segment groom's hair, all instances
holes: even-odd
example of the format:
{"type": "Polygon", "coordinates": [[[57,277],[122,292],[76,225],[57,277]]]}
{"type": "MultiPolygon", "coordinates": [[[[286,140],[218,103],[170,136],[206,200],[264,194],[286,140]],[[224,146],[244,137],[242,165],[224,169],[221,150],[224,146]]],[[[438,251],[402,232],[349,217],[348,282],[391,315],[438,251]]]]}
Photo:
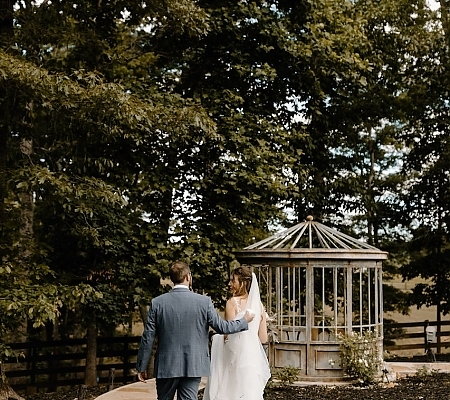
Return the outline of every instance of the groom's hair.
{"type": "Polygon", "coordinates": [[[235,295],[240,296],[249,293],[252,281],[252,274],[251,269],[245,266],[241,266],[234,269],[231,273],[229,278],[234,279],[234,277],[237,277],[239,284],[240,285],[238,290],[235,294],[235,295]]]}
{"type": "Polygon", "coordinates": [[[175,285],[183,282],[186,276],[190,273],[190,269],[189,267],[185,262],[181,261],[176,261],[174,262],[173,262],[169,269],[169,275],[171,280],[175,285]]]}

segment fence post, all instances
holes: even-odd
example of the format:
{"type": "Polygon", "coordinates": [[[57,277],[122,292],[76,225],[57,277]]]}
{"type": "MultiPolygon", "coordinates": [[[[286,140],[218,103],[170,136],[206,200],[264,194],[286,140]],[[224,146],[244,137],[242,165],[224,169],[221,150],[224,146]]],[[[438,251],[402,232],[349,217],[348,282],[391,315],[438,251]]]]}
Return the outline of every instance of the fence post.
{"type": "Polygon", "coordinates": [[[124,362],[123,369],[123,375],[124,383],[125,385],[128,381],[128,377],[130,372],[128,367],[129,363],[129,336],[125,336],[124,339],[124,355],[123,364],[124,362]]]}
{"type": "Polygon", "coordinates": [[[109,376],[108,380],[109,382],[108,387],[108,391],[111,391],[114,387],[114,386],[115,368],[111,368],[109,371],[109,376]]]}
{"type": "Polygon", "coordinates": [[[87,389],[87,385],[81,384],[78,389],[78,393],[77,396],[78,400],[84,400],[85,398],[86,393],[87,389]]]}
{"type": "Polygon", "coordinates": [[[36,369],[36,354],[37,350],[36,345],[33,345],[31,348],[31,372],[30,377],[31,385],[34,386],[36,382],[36,373],[35,375],[36,369]]]}

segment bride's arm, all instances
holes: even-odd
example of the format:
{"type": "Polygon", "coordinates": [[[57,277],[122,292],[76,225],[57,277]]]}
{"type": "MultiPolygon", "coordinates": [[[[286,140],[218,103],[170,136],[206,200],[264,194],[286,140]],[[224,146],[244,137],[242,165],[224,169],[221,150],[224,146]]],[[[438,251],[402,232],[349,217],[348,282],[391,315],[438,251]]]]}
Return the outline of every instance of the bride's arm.
{"type": "MultiPolygon", "coordinates": [[[[232,298],[228,299],[230,300],[227,300],[225,311],[225,319],[228,320],[232,320],[235,318],[236,314],[236,308],[234,302],[232,298]]],[[[228,337],[228,335],[225,335],[224,338],[225,341],[227,341],[228,337]]]]}
{"type": "Polygon", "coordinates": [[[262,343],[266,343],[268,340],[267,325],[266,316],[266,312],[263,305],[261,305],[261,317],[260,324],[258,330],[258,335],[261,342],[262,343]]]}
{"type": "Polygon", "coordinates": [[[236,309],[235,304],[233,300],[233,298],[231,298],[227,300],[225,311],[225,319],[228,320],[232,320],[235,318],[236,314],[236,309]]]}

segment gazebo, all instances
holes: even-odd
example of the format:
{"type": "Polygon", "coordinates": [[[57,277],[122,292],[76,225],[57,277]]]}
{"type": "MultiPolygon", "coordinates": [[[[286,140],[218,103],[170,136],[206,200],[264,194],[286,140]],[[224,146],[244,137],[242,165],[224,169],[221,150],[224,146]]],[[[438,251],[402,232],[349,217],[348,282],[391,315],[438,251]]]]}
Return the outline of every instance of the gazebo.
{"type": "Polygon", "coordinates": [[[272,339],[269,343],[268,353],[270,366],[278,368],[293,367],[299,368],[299,376],[303,379],[309,378],[325,380],[341,379],[345,376],[340,361],[340,352],[337,337],[339,333],[348,334],[354,331],[361,333],[367,330],[372,331],[377,339],[378,350],[382,355],[383,325],[382,277],[382,260],[387,259],[387,253],[313,220],[313,216],[308,216],[305,221],[234,253],[241,264],[251,267],[259,279],[262,300],[271,319],[272,339]]]}

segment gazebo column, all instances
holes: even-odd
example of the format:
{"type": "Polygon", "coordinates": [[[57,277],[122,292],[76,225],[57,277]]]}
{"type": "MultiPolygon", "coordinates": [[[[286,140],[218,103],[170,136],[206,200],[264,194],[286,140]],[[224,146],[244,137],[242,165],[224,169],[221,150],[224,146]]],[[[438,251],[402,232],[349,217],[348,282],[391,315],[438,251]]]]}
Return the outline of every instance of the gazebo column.
{"type": "Polygon", "coordinates": [[[349,262],[346,269],[346,282],[345,280],[346,288],[346,306],[345,304],[346,312],[346,333],[349,334],[352,332],[353,322],[353,309],[352,305],[353,299],[352,292],[353,286],[352,282],[353,274],[352,268],[349,262]]]}
{"type": "Polygon", "coordinates": [[[315,313],[314,306],[314,269],[307,259],[306,266],[306,352],[307,358],[306,369],[305,374],[307,375],[315,369],[314,363],[315,363],[313,354],[315,349],[311,346],[312,338],[312,330],[314,325],[314,317],[315,313]]]}

